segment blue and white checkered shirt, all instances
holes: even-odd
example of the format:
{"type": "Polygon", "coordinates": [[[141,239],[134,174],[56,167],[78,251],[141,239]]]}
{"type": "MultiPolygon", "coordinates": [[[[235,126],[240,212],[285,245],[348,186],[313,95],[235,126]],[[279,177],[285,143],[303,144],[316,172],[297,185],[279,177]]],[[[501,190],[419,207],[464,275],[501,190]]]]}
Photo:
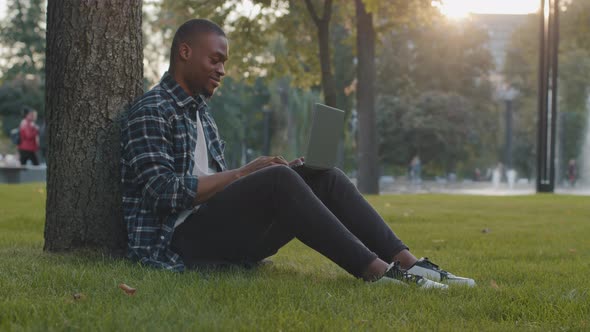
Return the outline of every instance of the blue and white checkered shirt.
{"type": "Polygon", "coordinates": [[[195,160],[194,156],[197,137],[197,115],[200,118],[206,138],[212,166],[221,172],[227,169],[223,154],[224,142],[220,140],[216,125],[208,110],[208,106],[200,96],[194,98],[188,95],[177,83],[169,73],[165,73],[159,84],[141,97],[122,117],[121,157],[123,208],[128,235],[128,257],[147,265],[177,271],[184,271],[184,265],[181,258],[169,248],[174,229],[174,225],[179,213],[192,207],[197,193],[198,177],[193,174],[195,160]]]}

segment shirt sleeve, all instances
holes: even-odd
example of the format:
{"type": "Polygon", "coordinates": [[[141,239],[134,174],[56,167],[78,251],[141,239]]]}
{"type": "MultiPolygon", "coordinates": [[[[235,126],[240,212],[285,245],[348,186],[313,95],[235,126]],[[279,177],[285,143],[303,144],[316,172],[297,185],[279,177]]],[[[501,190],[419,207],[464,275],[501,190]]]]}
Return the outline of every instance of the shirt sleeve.
{"type": "Polygon", "coordinates": [[[170,124],[157,108],[145,107],[130,114],[127,120],[128,132],[128,143],[125,151],[129,165],[135,172],[137,182],[143,186],[142,193],[145,204],[151,207],[159,214],[177,213],[192,207],[196,196],[198,181],[196,176],[188,175],[180,176],[175,173],[173,142],[174,133],[170,124]]]}

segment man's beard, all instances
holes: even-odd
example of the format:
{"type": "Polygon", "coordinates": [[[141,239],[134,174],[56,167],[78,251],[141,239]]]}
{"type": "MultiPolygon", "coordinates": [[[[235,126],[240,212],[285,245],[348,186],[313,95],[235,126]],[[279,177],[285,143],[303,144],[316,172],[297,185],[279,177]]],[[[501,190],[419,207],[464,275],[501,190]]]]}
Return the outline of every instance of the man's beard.
{"type": "Polygon", "coordinates": [[[201,95],[206,101],[208,101],[212,98],[213,94],[208,91],[204,91],[201,95]]]}
{"type": "Polygon", "coordinates": [[[193,97],[200,96],[207,101],[211,99],[213,95],[212,93],[205,89],[201,89],[203,90],[195,90],[191,93],[193,97]]]}

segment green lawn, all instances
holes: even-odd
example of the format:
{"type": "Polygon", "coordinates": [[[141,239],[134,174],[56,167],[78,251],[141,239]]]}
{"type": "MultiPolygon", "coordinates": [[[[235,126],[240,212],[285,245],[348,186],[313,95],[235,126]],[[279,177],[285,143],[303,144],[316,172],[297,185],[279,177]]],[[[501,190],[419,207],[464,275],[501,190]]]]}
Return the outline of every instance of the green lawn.
{"type": "Polygon", "coordinates": [[[388,284],[369,284],[352,278],[334,264],[294,240],[273,259],[274,264],[250,271],[238,270],[192,272],[177,274],[140,267],[123,260],[117,261],[95,255],[58,255],[42,253],[45,191],[43,185],[0,185],[0,330],[271,330],[513,330],[590,330],[590,197],[541,195],[522,197],[491,197],[424,195],[369,197],[370,201],[418,256],[427,256],[447,269],[476,279],[478,287],[473,289],[453,288],[447,291],[425,290],[388,284]],[[121,281],[137,288],[136,296],[126,296],[117,286],[121,281]],[[76,301],[72,294],[82,294],[76,301]]]}

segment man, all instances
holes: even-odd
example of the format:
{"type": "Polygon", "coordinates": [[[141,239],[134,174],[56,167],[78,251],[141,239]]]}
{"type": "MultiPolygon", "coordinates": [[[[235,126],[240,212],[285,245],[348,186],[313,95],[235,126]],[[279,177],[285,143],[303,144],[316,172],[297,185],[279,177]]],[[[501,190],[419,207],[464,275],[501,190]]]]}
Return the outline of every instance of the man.
{"type": "Polygon", "coordinates": [[[274,254],[294,237],[327,257],[353,275],[368,281],[378,280],[415,283],[423,287],[447,288],[444,281],[473,285],[473,279],[457,277],[440,269],[426,259],[417,260],[339,169],[310,173],[297,159],[290,164],[279,156],[263,156],[238,169],[228,170],[223,155],[224,147],[205,100],[211,97],[225,75],[225,63],[229,56],[227,39],[221,28],[207,20],[195,19],[184,23],[175,34],[171,49],[169,70],[155,87],[140,98],[126,114],[122,124],[122,174],[124,214],[127,226],[129,257],[145,264],[178,271],[203,264],[228,263],[255,263],[274,254]]]}

